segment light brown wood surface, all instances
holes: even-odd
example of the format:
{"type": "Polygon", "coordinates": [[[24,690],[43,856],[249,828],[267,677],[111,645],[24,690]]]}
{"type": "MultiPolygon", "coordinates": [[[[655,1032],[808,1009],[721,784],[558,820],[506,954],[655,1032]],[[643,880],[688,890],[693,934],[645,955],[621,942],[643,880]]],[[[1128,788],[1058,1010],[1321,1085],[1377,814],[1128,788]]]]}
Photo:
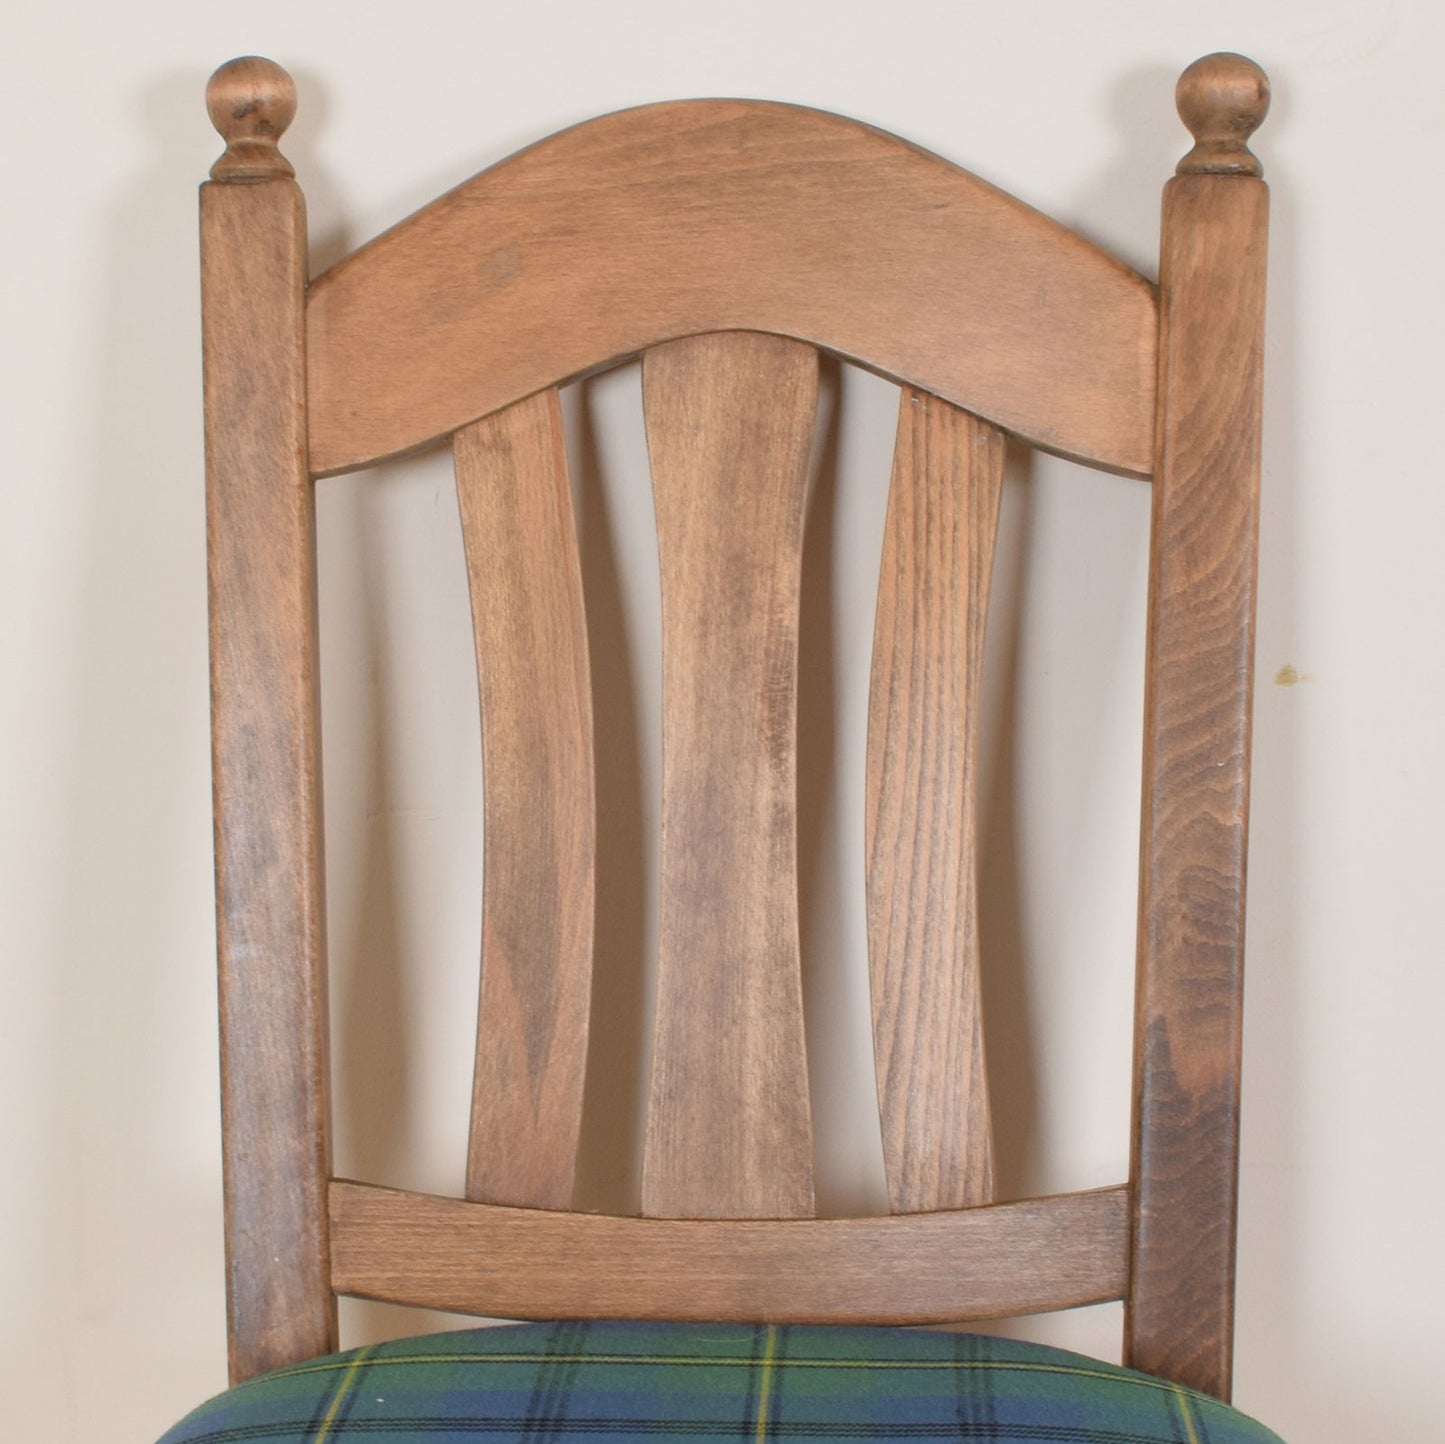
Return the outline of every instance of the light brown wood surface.
{"type": "Polygon", "coordinates": [[[1262,176],[1262,166],[1247,143],[1266,115],[1270,104],[1270,83],[1262,70],[1253,62],[1238,54],[1226,52],[1204,56],[1185,69],[1176,87],[1176,102],[1181,118],[1195,137],[1195,147],[1179,162],[1176,173],[1262,176]]]}
{"type": "MultiPolygon", "coordinates": [[[[1183,173],[1167,185],[1163,206],[1159,453],[1155,482],[1146,699],[1133,1158],[1132,1288],[1126,1312],[1125,1357],[1134,1366],[1227,1398],[1231,1375],[1246,853],[1268,189],[1226,157],[1217,173],[1183,173]]],[[[1257,68],[1237,57],[1212,57],[1217,106],[1233,118],[1240,89],[1256,97],[1255,125],[1264,114],[1257,68]]],[[[1181,109],[1209,134],[1218,131],[1188,72],[1181,83],[1181,109]]]]}
{"type": "Polygon", "coordinates": [[[296,108],[295,84],[283,68],[262,57],[247,56],[232,60],[218,69],[209,80],[206,94],[207,110],[213,125],[226,142],[226,150],[213,165],[209,174],[214,181],[239,182],[292,178],[295,170],[279,150],[279,140],[294,119],[296,108]]]}
{"type": "Polygon", "coordinates": [[[761,102],[697,101],[652,106],[604,117],[551,138],[478,175],[334,267],[314,283],[307,309],[311,460],[319,474],[342,470],[425,443],[547,385],[588,372],[670,338],[708,331],[751,329],[795,336],[961,405],[1043,447],[1142,475],[1152,464],[1157,305],[1148,283],[1077,235],[958,168],[880,131],[821,112],[761,102]]]}
{"type": "Polygon", "coordinates": [[[558,1318],[648,1317],[718,1321],[927,1323],[1064,1307],[1119,1298],[1127,1283],[1128,1196],[1123,1187],[960,1211],[844,1220],[660,1220],[506,1209],[337,1181],[331,1190],[334,1283],[341,1292],[492,1316],[558,1318]]]}
{"type": "Polygon", "coordinates": [[[591,990],[596,840],[591,695],[579,559],[559,399],[550,389],[457,433],[453,446],[469,576],[481,697],[485,814],[482,974],[467,1183],[469,1199],[563,1209],[571,1203],[580,1130],[591,990]]]}
{"type": "Polygon", "coordinates": [[[997,429],[937,399],[906,388],[901,396],[877,607],[869,710],[866,814],[868,931],[875,1062],[890,1205],[895,1213],[967,1207],[993,1201],[993,1162],[980,1002],[976,851],[977,743],[984,635],[1005,455],[1004,437],[997,429]]]}
{"type": "Polygon", "coordinates": [[[285,72],[252,57],[218,71],[207,98],[226,147],[201,198],[218,894],[231,1366],[237,1379],[335,1346],[334,1291],[498,1315],[926,1322],[1126,1298],[1126,1361],[1176,1382],[1227,1396],[1231,1358],[1242,952],[1267,197],[1247,141],[1267,107],[1268,83],[1248,60],[1221,54],[1189,67],[1178,100],[1196,142],[1165,194],[1160,292],[1092,246],[958,169],[864,125],[756,101],[679,103],[611,116],[551,139],[477,177],[336,267],[304,294],[306,223],[279,140],[295,104],[285,72]],[[1133,1148],[1128,1186],[1021,1203],[934,1210],[991,1197],[973,877],[977,694],[1003,445],[996,426],[1064,454],[1155,477],[1146,699],[1133,1148]],[[453,434],[477,635],[487,807],[485,954],[468,1184],[469,1203],[330,1181],[311,478],[453,434]],[[797,925],[796,687],[800,557],[818,384],[817,345],[906,382],[880,590],[868,747],[867,882],[879,1087],[893,1217],[816,1221],[797,925]],[[587,1027],[596,829],[587,644],[555,384],[644,350],[644,399],[661,557],[664,697],[660,954],[640,1219],[568,1215],[587,1027]]]}
{"type": "Polygon", "coordinates": [[[662,601],[663,752],[659,947],[652,1069],[642,1181],[642,1211],[656,1217],[725,1218],[808,1216],[813,1208],[812,1142],[802,1010],[797,887],[797,649],[804,508],[818,393],[818,358],[812,348],[777,337],[734,332],[687,339],[648,352],[643,365],[643,398],[657,521],[662,601]]]}
{"type": "Polygon", "coordinates": [[[213,756],[230,1364],[232,1381],[335,1347],[335,1308],[329,1281],[325,1187],[330,1171],[325,967],[316,692],[313,499],[306,466],[303,307],[307,231],[301,194],[273,145],[295,105],[288,76],[267,62],[250,60],[217,73],[207,99],[228,146],[214,180],[200,189],[213,756]]]}

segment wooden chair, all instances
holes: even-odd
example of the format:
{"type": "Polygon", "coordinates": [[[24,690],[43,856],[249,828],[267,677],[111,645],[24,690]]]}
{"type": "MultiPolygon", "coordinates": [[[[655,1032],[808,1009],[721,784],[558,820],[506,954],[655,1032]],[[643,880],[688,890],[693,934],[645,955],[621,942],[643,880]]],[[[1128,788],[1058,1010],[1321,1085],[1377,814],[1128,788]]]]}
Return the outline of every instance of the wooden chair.
{"type": "MultiPolygon", "coordinates": [[[[277,143],[295,109],[290,77],[264,59],[233,60],[212,77],[207,103],[227,147],[201,191],[216,820],[231,1375],[234,1384],[279,1368],[293,1390],[335,1346],[338,1293],[515,1319],[650,1319],[769,1326],[954,1322],[1123,1299],[1125,1363],[1152,1376],[1178,1431],[1116,1438],[1273,1438],[1205,1395],[1228,1398],[1231,1365],[1241,985],[1267,191],[1246,141],[1268,108],[1265,76],[1241,56],[1210,55],[1183,73],[1178,108],[1196,141],[1165,189],[1159,286],[976,177],[889,135],[832,115],[765,102],[693,101],[633,109],[567,130],[474,177],[308,283],[303,199],[277,143]],[[1132,1165],[1117,1187],[1022,1201],[995,1202],[980,1010],[974,841],[977,698],[1006,435],[1095,466],[1153,479],[1132,1165]],[[313,479],[448,441],[455,459],[480,671],[485,771],[485,930],[469,1159],[462,1197],[435,1198],[332,1177],[318,795],[313,479]],[[820,351],[866,366],[902,388],[875,634],[867,755],[867,911],[877,1080],[891,1215],[816,1220],[800,987],[795,846],[795,710],[800,554],[820,351]],[[557,386],[641,355],[664,599],[660,957],[640,1218],[571,1213],[589,1015],[594,859],[609,819],[595,816],[588,643],[557,386]]],[[[717,1337],[767,1340],[762,1397],[780,1350],[855,1334],[721,1328],[717,1337]]],[[[893,1331],[907,1348],[958,1350],[952,1334],[893,1331]]],[[[340,1392],[310,1420],[318,1438],[342,1432],[340,1392]]],[[[756,1438],[792,1436],[759,1400],[756,1438]]],[[[988,1439],[1095,1437],[1071,1432],[1011,1434],[996,1420],[988,1439]]],[[[1057,1377],[1090,1372],[1028,1345],[1057,1377]]]]}

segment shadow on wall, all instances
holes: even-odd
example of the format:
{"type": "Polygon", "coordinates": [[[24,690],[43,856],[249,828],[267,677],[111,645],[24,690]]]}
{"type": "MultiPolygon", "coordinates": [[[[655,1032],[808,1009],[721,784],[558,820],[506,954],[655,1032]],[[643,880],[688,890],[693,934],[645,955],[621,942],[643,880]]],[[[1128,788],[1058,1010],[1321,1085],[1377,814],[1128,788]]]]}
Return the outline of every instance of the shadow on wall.
{"type": "MultiPolygon", "coordinates": [[[[1302,418],[1300,343],[1301,242],[1296,190],[1285,167],[1271,165],[1272,154],[1284,155],[1294,116],[1292,91],[1268,57],[1257,57],[1275,80],[1269,117],[1258,147],[1271,195],[1258,621],[1246,959],[1236,1391],[1266,1420],[1284,1419],[1307,1398],[1312,1410],[1300,1433],[1338,1431],[1340,1437],[1406,1438],[1416,1425],[1405,1405],[1395,1426],[1387,1421],[1391,1399],[1360,1389],[1354,1371],[1324,1375],[1317,1361],[1338,1346],[1337,1319],[1322,1319],[1313,1307],[1305,1262],[1309,1190],[1302,1172],[1278,1162],[1301,1157],[1301,1123],[1307,1117],[1302,1020],[1308,1017],[1307,961],[1299,942],[1309,931],[1300,903],[1306,892],[1298,841],[1306,832],[1305,753],[1299,709],[1309,689],[1277,684],[1280,665],[1293,660],[1312,670],[1297,649],[1301,632],[1306,499],[1299,482],[1302,418]]],[[[1370,1349],[1378,1356],[1369,1368],[1390,1375],[1397,1366],[1394,1340],[1353,1333],[1351,1352],[1370,1349]]]]}
{"type": "Polygon", "coordinates": [[[647,963],[656,945],[658,779],[649,754],[658,732],[656,679],[643,691],[660,643],[660,629],[650,608],[638,608],[638,584],[657,587],[656,565],[641,579],[623,563],[627,509],[653,525],[645,468],[629,468],[630,476],[609,472],[599,425],[599,391],[621,391],[640,413],[640,375],[634,366],[624,375],[574,388],[568,399],[569,443],[575,486],[593,697],[598,830],[594,975],[581,1150],[578,1161],[577,1206],[599,1212],[636,1213],[640,1196],[642,1125],[650,1044],[652,978],[647,963]]]}

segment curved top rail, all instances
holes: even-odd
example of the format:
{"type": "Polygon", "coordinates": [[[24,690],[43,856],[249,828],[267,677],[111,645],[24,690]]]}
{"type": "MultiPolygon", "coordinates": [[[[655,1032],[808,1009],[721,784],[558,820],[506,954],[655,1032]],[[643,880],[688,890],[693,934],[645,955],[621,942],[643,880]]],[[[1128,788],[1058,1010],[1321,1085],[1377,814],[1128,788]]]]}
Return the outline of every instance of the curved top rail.
{"type": "Polygon", "coordinates": [[[747,329],[790,335],[961,405],[1046,449],[1138,475],[1152,467],[1158,302],[1149,282],[1077,235],[964,170],[882,131],[826,113],[767,101],[678,101],[618,112],[559,133],[482,172],[343,260],[316,280],[307,299],[310,463],[317,474],[346,470],[422,445],[545,386],[590,373],[662,341],[705,331],[747,329]]]}

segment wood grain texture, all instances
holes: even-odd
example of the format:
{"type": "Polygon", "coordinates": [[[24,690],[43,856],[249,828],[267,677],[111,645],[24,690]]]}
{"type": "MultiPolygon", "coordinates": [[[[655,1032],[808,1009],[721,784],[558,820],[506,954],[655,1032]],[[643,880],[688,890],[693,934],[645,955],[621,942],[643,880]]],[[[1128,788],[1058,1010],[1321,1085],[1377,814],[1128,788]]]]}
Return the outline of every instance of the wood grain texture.
{"type": "Polygon", "coordinates": [[[993,1199],[992,1141],[984,1059],[977,928],[976,767],[984,636],[1005,451],[998,429],[936,398],[905,388],[901,398],[878,597],[869,706],[866,796],[867,913],[875,1062],[890,1205],[895,1213],[975,1206],[993,1199]]]}
{"type": "Polygon", "coordinates": [[[1159,458],[1155,480],[1147,675],[1134,1110],[1132,1292],[1126,1316],[1126,1361],[1142,1369],[1227,1398],[1232,1346],[1244,892],[1257,536],[1267,189],[1248,175],[1177,176],[1165,190],[1162,246],[1159,458]]]}
{"type": "Polygon", "coordinates": [[[1165,193],[1160,289],[977,178],[877,130],[816,112],[756,102],[687,102],[624,112],[565,132],[483,173],[336,266],[306,294],[304,208],[277,143],[294,109],[294,88],[279,67],[248,57],[217,72],[208,101],[227,146],[201,196],[218,910],[231,1372],[236,1381],[336,1346],[333,1291],[493,1315],[917,1323],[1041,1310],[1125,1297],[1125,1362],[1227,1398],[1232,1329],[1242,952],[1267,196],[1247,141],[1268,107],[1268,81],[1242,56],[1216,55],[1185,72],[1178,103],[1196,143],[1165,193]],[[1057,453],[1154,478],[1132,1160],[1128,1187],[976,1208],[991,1192],[971,894],[977,681],[1000,469],[998,426],[1057,453]],[[485,958],[467,1202],[330,1180],[311,478],[453,435],[477,634],[488,784],[485,958]],[[880,596],[868,763],[869,922],[878,1070],[893,1217],[816,1221],[798,957],[795,776],[798,579],[817,375],[816,345],[918,388],[904,397],[880,596]],[[586,638],[555,385],[641,352],[661,554],[664,645],[663,842],[657,1024],[640,1219],[568,1214],[585,1055],[596,842],[586,638]]]}
{"type": "Polygon", "coordinates": [[[734,332],[686,339],[648,352],[643,369],[644,411],[657,517],[662,603],[663,754],[659,947],[654,1044],[642,1184],[642,1211],[657,1218],[806,1217],[812,1212],[812,1141],[802,1014],[796,856],[797,653],[803,519],[818,392],[818,358],[812,348],[776,337],[734,332]]]}
{"type": "Polygon", "coordinates": [[[1120,1298],[1127,1280],[1128,1195],[1124,1186],[957,1212],[843,1220],[659,1220],[507,1209],[335,1181],[331,1190],[334,1282],[340,1292],[497,1317],[518,1318],[655,1318],[681,1320],[904,1324],[961,1320],[1060,1308],[1120,1298]]]}
{"type": "Polygon", "coordinates": [[[595,800],[591,690],[578,549],[558,395],[550,389],[457,433],[453,446],[468,568],[481,695],[485,812],[482,974],[467,1183],[471,1200],[565,1209],[571,1202],[580,1128],[590,1005],[595,883],[595,800]]]}
{"type": "Polygon", "coordinates": [[[230,1365],[232,1382],[335,1348],[335,1309],[328,1281],[326,1183],[330,1172],[326,1004],[316,695],[313,497],[305,462],[303,292],[306,257],[305,209],[294,181],[208,182],[201,191],[212,718],[230,1365]]]}
{"type": "Polygon", "coordinates": [[[796,337],[959,404],[1046,449],[1142,475],[1152,466],[1157,308],[1152,286],[1083,239],[955,166],[878,130],[819,111],[752,101],[695,101],[645,107],[600,118],[543,141],[468,181],[334,267],[314,283],[308,307],[312,464],[319,474],[343,470],[423,444],[526,395],[680,336],[718,330],[758,330],[796,337]]]}

